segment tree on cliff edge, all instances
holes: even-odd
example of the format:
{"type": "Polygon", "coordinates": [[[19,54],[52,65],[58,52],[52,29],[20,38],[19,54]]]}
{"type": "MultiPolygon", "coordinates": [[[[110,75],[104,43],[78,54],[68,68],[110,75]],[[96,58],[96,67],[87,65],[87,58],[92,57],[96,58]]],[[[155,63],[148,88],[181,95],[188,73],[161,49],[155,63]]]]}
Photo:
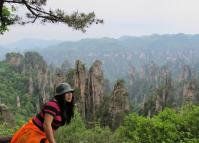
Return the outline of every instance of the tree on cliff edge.
{"type": "Polygon", "coordinates": [[[87,14],[84,13],[74,12],[70,15],[65,13],[66,12],[60,9],[52,10],[53,9],[46,10],[45,5],[46,7],[47,0],[0,0],[0,34],[2,34],[6,31],[7,31],[9,26],[15,24],[19,24],[24,25],[30,23],[36,23],[34,22],[39,21],[42,23],[63,23],[72,28],[75,30],[80,30],[84,33],[88,27],[94,23],[98,24],[99,23],[103,23],[103,19],[96,19],[95,17],[95,13],[91,12],[87,14]],[[17,5],[21,6],[20,8],[24,7],[27,11],[24,16],[20,16],[18,11],[17,13],[16,11],[16,7],[17,5]]]}

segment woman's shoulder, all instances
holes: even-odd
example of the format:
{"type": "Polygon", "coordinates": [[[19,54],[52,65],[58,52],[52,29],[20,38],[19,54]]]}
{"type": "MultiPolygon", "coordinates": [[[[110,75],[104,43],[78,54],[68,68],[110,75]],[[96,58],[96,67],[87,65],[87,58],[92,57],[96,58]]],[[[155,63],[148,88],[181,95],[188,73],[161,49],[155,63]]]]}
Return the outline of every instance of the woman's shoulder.
{"type": "Polygon", "coordinates": [[[57,109],[59,109],[59,106],[57,101],[55,100],[57,99],[52,99],[48,101],[45,105],[45,106],[49,106],[53,107],[57,109]]]}
{"type": "Polygon", "coordinates": [[[42,109],[43,113],[47,113],[50,114],[55,117],[60,111],[60,109],[56,101],[57,100],[51,100],[47,102],[44,106],[43,111],[42,109]]]}

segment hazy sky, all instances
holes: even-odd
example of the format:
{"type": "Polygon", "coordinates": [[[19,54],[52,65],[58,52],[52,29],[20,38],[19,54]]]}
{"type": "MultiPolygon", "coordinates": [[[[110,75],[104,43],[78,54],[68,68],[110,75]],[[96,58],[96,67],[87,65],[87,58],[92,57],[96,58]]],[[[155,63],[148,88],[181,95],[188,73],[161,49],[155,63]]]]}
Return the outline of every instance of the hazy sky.
{"type": "Polygon", "coordinates": [[[195,34],[199,34],[199,0],[48,0],[49,7],[58,8],[64,9],[65,11],[70,13],[74,11],[85,12],[90,12],[94,11],[98,19],[99,18],[103,18],[105,22],[103,25],[92,25],[85,34],[79,31],[75,31],[68,27],[62,24],[46,24],[48,25],[33,24],[25,26],[14,26],[10,27],[10,31],[5,33],[4,36],[0,35],[0,43],[5,43],[25,38],[30,38],[53,39],[64,40],[68,41],[73,40],[78,40],[84,38],[91,38],[110,37],[117,38],[124,35],[136,36],[154,34],[174,34],[178,33],[195,34]]]}

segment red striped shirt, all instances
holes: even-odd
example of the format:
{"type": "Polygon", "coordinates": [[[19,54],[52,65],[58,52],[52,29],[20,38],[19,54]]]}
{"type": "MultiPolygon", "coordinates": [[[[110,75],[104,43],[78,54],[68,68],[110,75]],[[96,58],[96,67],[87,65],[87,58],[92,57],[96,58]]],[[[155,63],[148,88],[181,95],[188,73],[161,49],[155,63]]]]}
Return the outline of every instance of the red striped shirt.
{"type": "Polygon", "coordinates": [[[51,125],[54,131],[55,130],[59,128],[59,127],[65,125],[62,122],[61,111],[59,106],[56,100],[54,99],[52,100],[51,100],[45,104],[45,105],[41,112],[40,112],[35,116],[33,118],[33,122],[37,127],[43,131],[44,131],[43,126],[44,121],[44,117],[45,113],[47,113],[53,116],[54,117],[53,121],[51,125]]]}

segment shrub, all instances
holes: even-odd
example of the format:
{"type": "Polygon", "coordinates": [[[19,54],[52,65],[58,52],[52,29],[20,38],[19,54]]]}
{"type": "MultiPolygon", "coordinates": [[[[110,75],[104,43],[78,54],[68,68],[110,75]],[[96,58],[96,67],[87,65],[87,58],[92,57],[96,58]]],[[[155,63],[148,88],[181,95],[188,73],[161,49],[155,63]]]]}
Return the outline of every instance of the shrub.
{"type": "Polygon", "coordinates": [[[179,111],[178,112],[173,109],[166,109],[162,112],[152,118],[148,118],[136,115],[135,113],[131,114],[125,118],[124,122],[119,129],[115,132],[114,137],[114,142],[127,143],[160,143],[194,143],[199,142],[199,106],[196,106],[192,105],[190,106],[186,106],[184,107],[179,111]]]}

